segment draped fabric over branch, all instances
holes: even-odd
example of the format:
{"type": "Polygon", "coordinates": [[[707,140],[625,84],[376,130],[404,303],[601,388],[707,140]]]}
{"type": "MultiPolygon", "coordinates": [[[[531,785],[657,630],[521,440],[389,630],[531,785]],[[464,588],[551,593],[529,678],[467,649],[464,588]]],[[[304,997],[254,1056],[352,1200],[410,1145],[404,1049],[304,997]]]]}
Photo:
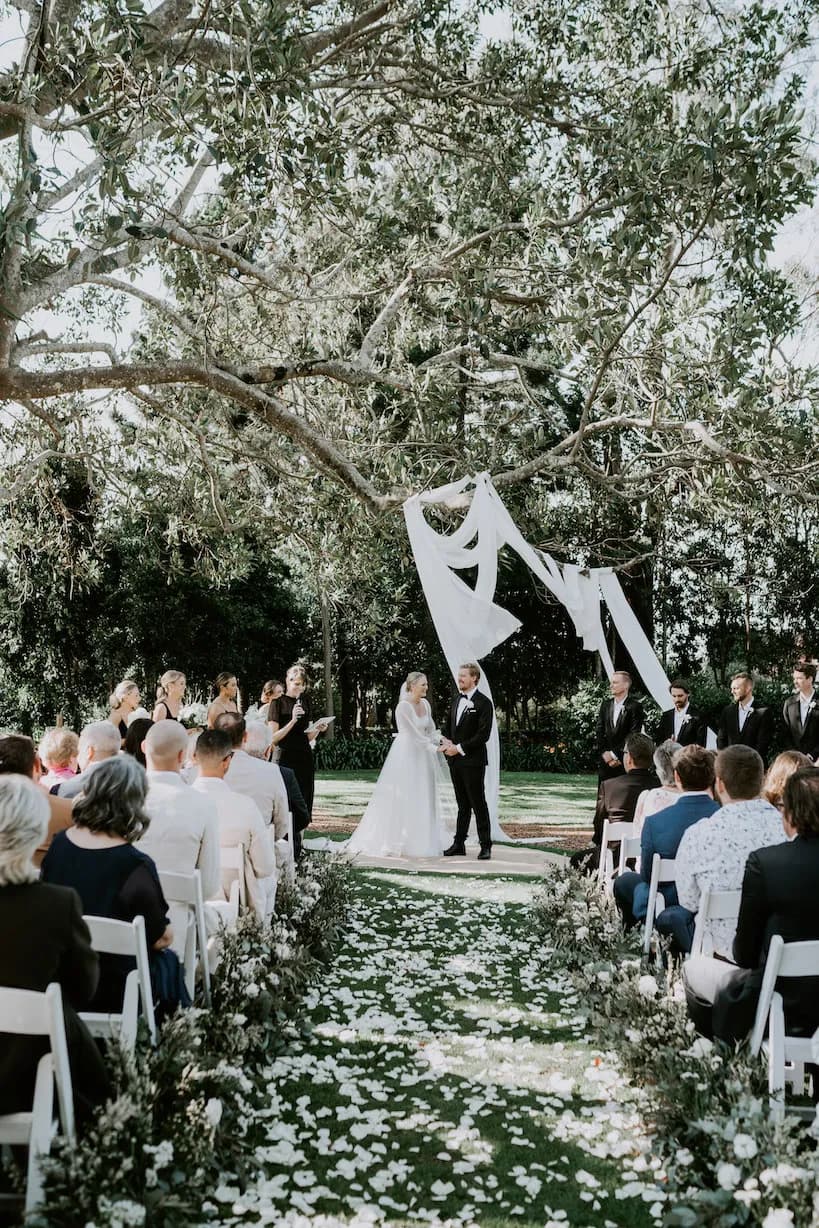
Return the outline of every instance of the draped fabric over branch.
{"type": "MultiPolygon", "coordinates": [[[[601,618],[601,595],[648,692],[661,708],[667,708],[669,680],[624,595],[618,579],[610,569],[592,569],[586,573],[574,564],[559,565],[552,557],[530,546],[521,535],[486,472],[410,498],[404,505],[406,526],[423,590],[447,664],[455,680],[459,666],[466,661],[481,661],[521,626],[519,620],[494,601],[499,549],[508,544],[566,609],[586,650],[599,652],[608,676],[614,672],[601,618]],[[449,535],[432,529],[424,514],[424,505],[465,506],[469,507],[460,526],[449,535]],[[456,573],[476,567],[477,571],[474,590],[456,573]],[[466,491],[474,486],[471,498],[466,491]]],[[[496,722],[489,741],[486,793],[492,820],[492,839],[506,839],[498,820],[499,769],[499,741],[496,722]]],[[[480,688],[492,699],[491,684],[484,671],[480,688]]]]}

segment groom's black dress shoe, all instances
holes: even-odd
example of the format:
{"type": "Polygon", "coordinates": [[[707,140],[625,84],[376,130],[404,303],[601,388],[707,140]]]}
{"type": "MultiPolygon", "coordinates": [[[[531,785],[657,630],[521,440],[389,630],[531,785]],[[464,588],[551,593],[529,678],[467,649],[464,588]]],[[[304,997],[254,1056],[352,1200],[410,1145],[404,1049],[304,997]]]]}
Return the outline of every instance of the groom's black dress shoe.
{"type": "Polygon", "coordinates": [[[466,852],[464,847],[453,843],[448,849],[444,850],[443,854],[445,857],[458,856],[465,856],[466,852]]]}
{"type": "Polygon", "coordinates": [[[491,848],[482,848],[477,856],[477,860],[487,860],[491,859],[491,848]]]}

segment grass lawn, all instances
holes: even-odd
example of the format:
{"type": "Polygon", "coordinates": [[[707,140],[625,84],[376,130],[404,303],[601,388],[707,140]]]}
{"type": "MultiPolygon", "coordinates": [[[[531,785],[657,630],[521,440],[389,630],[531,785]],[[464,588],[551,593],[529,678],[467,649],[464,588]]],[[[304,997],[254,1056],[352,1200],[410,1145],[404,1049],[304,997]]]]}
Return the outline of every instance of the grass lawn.
{"type": "Polygon", "coordinates": [[[261,1171],[235,1205],[223,1207],[223,1223],[296,1225],[321,1224],[462,1225],[466,1228],[603,1228],[651,1228],[662,1211],[651,1175],[638,1100],[610,1059],[587,1044],[576,998],[564,984],[545,978],[528,934],[526,908],[533,886],[509,880],[357,871],[352,919],[345,943],[309,1003],[314,1033],[299,1040],[271,1066],[269,1144],[256,1149],[261,1171]]]}
{"type": "MultiPolygon", "coordinates": [[[[589,829],[593,815],[598,781],[594,775],[568,775],[515,772],[501,772],[500,813],[501,822],[589,829]]],[[[366,806],[378,775],[377,771],[319,772],[316,779],[315,810],[318,816],[330,820],[332,824],[345,823],[352,826],[359,820],[366,806]]]]}

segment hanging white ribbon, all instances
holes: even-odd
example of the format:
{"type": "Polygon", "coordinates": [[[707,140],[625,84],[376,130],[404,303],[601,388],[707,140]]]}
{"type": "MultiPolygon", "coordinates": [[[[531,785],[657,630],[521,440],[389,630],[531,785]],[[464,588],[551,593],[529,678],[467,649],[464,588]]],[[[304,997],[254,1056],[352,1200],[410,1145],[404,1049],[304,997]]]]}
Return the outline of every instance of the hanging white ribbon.
{"type": "MultiPolygon", "coordinates": [[[[559,565],[551,556],[535,549],[524,539],[485,472],[407,499],[403,509],[410,543],[429,610],[450,672],[456,681],[459,666],[467,661],[479,662],[522,626],[519,620],[494,601],[499,551],[506,544],[515,551],[567,610],[585,649],[599,653],[608,677],[614,672],[601,618],[601,591],[619,634],[640,673],[647,690],[663,710],[668,704],[669,679],[626,599],[617,576],[609,569],[591,569],[587,574],[574,564],[559,565]],[[422,505],[464,506],[468,486],[475,486],[471,501],[461,524],[450,534],[439,533],[427,522],[422,505]],[[474,590],[455,573],[466,568],[478,568],[474,590]]],[[[486,794],[492,822],[492,839],[506,839],[498,819],[499,785],[499,742],[497,724],[494,720],[488,747],[486,794]]],[[[492,699],[491,686],[484,670],[480,688],[492,699]]]]}

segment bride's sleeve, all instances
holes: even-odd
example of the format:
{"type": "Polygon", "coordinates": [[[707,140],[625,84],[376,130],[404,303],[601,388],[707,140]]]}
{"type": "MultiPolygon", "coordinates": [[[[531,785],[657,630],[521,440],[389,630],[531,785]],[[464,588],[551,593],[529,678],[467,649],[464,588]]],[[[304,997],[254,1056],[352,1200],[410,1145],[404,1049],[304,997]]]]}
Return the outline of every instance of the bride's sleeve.
{"type": "Polygon", "coordinates": [[[420,730],[414,716],[411,704],[405,701],[400,701],[395,710],[395,720],[399,732],[408,734],[421,745],[435,749],[434,744],[427,735],[420,730]]]}

